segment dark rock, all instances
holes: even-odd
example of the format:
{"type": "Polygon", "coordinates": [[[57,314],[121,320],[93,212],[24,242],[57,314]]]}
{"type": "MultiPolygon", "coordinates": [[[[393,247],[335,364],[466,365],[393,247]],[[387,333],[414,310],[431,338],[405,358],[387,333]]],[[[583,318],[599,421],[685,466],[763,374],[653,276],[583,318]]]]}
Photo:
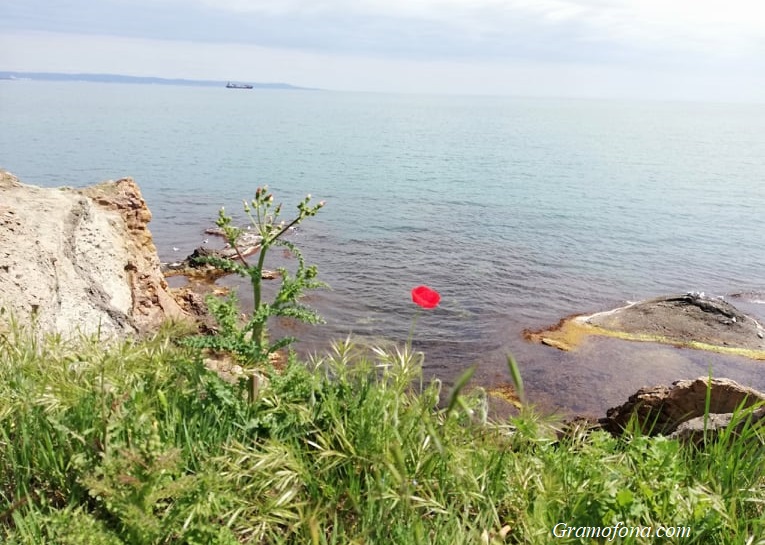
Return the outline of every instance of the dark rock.
{"type": "Polygon", "coordinates": [[[223,257],[220,251],[204,247],[197,247],[184,261],[192,268],[199,268],[211,266],[203,260],[209,258],[219,258],[223,257]]]}
{"type": "Polygon", "coordinates": [[[585,320],[588,324],[609,330],[663,338],[680,343],[701,343],[714,346],[739,347],[743,349],[765,350],[765,342],[762,337],[763,329],[759,323],[723,299],[707,297],[702,293],[686,293],[688,294],[662,297],[643,301],[614,311],[595,314],[585,320]]]}
{"type": "Polygon", "coordinates": [[[702,377],[693,380],[676,381],[671,387],[661,386],[641,389],[631,396],[625,404],[608,410],[605,418],[600,421],[603,428],[614,434],[621,434],[634,417],[637,426],[645,433],[651,435],[670,434],[678,430],[680,425],[697,418],[703,418],[707,409],[707,396],[709,390],[709,413],[717,415],[729,414],[765,401],[765,393],[741,385],[729,379],[710,379],[702,377]]]}
{"type": "Polygon", "coordinates": [[[732,425],[736,427],[729,432],[738,436],[746,426],[758,425],[765,422],[765,407],[761,407],[748,414],[744,414],[742,418],[735,419],[733,413],[717,414],[711,414],[707,417],[701,416],[682,422],[668,437],[687,443],[699,445],[706,441],[718,439],[721,434],[732,425]]]}
{"type": "MultiPolygon", "coordinates": [[[[231,273],[218,267],[206,261],[212,258],[236,261],[239,256],[244,258],[259,250],[259,246],[246,246],[237,250],[231,247],[220,249],[214,249],[202,246],[197,248],[182,261],[162,264],[162,270],[166,277],[179,276],[185,276],[194,280],[213,283],[220,278],[231,273]]],[[[262,270],[262,279],[276,279],[279,275],[276,271],[262,270]]]]}

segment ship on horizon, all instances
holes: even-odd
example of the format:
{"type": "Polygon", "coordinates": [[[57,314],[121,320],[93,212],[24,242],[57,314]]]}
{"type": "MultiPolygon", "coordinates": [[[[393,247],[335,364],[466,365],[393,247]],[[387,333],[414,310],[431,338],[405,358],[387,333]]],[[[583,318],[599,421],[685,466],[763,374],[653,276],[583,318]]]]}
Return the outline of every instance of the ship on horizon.
{"type": "Polygon", "coordinates": [[[235,89],[253,89],[253,85],[249,84],[244,84],[228,82],[226,86],[226,88],[235,89]]]}

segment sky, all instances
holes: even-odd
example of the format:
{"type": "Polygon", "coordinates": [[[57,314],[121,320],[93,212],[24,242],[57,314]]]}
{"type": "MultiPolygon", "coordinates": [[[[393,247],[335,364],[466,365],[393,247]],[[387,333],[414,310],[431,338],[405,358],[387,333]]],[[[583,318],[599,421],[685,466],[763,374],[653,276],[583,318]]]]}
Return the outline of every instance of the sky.
{"type": "Polygon", "coordinates": [[[291,83],[300,86],[350,91],[468,94],[602,98],[641,98],[765,102],[765,0],[0,0],[0,70],[102,73],[179,78],[291,83]]]}

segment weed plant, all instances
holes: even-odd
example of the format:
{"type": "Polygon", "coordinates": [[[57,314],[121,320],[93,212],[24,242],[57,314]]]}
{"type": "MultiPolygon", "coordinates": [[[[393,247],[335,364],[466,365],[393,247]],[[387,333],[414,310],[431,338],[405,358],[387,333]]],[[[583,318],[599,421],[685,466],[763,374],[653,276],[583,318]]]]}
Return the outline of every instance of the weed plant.
{"type": "MultiPolygon", "coordinates": [[[[203,367],[199,350],[173,343],[174,333],[167,330],[148,340],[107,345],[92,337],[67,342],[55,336],[40,340],[15,326],[0,338],[0,542],[13,545],[50,544],[82,545],[151,544],[536,544],[588,542],[574,537],[555,539],[550,530],[560,522],[570,526],[641,525],[689,526],[692,536],[664,540],[668,543],[756,545],[765,534],[765,450],[761,427],[746,425],[748,412],[737,414],[738,431],[696,447],[665,438],[630,434],[617,439],[603,432],[576,432],[557,440],[554,427],[530,408],[500,423],[487,418],[485,393],[480,389],[445,392],[439,380],[421,385],[422,355],[407,347],[391,351],[362,351],[350,341],[337,343],[328,354],[308,362],[290,361],[283,373],[271,375],[253,402],[247,401],[246,386],[230,385],[203,367]]],[[[615,540],[619,543],[656,543],[655,538],[636,537],[615,540]]]]}
{"type": "Polygon", "coordinates": [[[297,206],[297,215],[289,221],[280,221],[282,204],[274,205],[274,198],[266,186],[257,188],[254,199],[250,203],[244,202],[244,211],[249,223],[248,227],[260,238],[254,250],[257,254],[256,263],[249,263],[243,251],[241,239],[246,230],[233,225],[233,219],[221,208],[217,223],[228,244],[235,252],[235,258],[205,257],[198,259],[225,272],[234,273],[250,280],[254,303],[252,315],[241,324],[241,311],[237,298],[233,295],[223,299],[212,296],[207,299],[208,306],[218,325],[217,335],[193,337],[186,341],[192,346],[228,352],[239,359],[242,364],[249,366],[267,363],[270,354],[293,343],[295,338],[287,337],[271,342],[267,330],[268,320],[273,317],[285,317],[313,324],[320,323],[323,319],[312,309],[300,303],[300,298],[306,291],[326,286],[316,279],[318,272],[315,265],[307,266],[297,246],[283,238],[285,233],[301,224],[306,218],[316,215],[325,203],[310,205],[311,195],[306,196],[297,206]],[[272,301],[268,302],[263,299],[262,280],[266,256],[273,246],[282,246],[297,259],[296,271],[292,274],[285,268],[279,268],[280,286],[272,301]]]}

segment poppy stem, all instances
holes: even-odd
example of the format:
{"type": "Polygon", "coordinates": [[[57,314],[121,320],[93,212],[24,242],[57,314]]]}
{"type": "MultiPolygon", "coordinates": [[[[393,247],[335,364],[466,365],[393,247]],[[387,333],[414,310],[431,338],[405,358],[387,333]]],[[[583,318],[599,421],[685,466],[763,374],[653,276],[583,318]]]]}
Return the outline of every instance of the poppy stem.
{"type": "Polygon", "coordinates": [[[406,344],[407,348],[411,350],[413,335],[414,330],[417,319],[421,311],[422,310],[418,308],[415,313],[413,317],[408,336],[406,344]]]}

